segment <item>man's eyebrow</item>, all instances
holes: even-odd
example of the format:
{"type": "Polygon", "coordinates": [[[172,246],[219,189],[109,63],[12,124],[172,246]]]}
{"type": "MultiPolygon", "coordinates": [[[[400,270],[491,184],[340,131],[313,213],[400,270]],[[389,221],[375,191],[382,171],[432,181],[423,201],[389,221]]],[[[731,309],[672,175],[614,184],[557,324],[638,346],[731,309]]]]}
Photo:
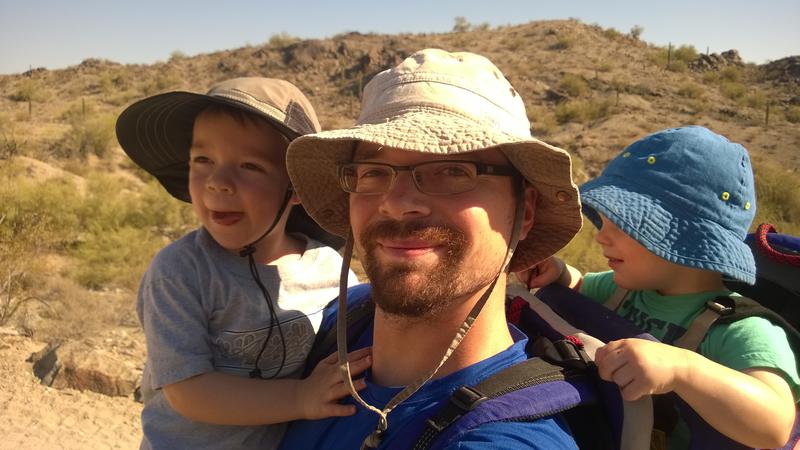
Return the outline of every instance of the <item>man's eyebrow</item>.
{"type": "Polygon", "coordinates": [[[383,146],[364,148],[363,146],[359,145],[356,149],[353,156],[353,161],[358,160],[371,159],[377,157],[380,152],[383,148],[383,146]]]}

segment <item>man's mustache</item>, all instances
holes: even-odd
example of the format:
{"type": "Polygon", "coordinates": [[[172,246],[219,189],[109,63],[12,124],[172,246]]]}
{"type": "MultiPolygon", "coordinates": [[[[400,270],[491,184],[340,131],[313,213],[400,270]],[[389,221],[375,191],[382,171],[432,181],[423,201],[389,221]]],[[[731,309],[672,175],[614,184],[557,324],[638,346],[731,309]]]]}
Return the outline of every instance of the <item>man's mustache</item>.
{"type": "Polygon", "coordinates": [[[361,237],[361,242],[365,249],[369,249],[375,246],[378,239],[395,239],[399,240],[408,239],[417,239],[430,242],[442,243],[452,247],[458,248],[466,242],[466,236],[462,231],[454,227],[435,224],[422,220],[396,221],[389,220],[385,220],[368,225],[361,237]]]}

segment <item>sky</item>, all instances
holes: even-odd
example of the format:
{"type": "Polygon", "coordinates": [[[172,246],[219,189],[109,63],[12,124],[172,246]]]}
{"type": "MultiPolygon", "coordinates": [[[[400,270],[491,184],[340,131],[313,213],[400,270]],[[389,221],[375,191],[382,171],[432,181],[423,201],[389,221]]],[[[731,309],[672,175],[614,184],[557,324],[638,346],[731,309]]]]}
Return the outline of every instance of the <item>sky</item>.
{"type": "Polygon", "coordinates": [[[449,32],[457,16],[464,17],[470,24],[511,25],[541,20],[576,18],[586,23],[627,32],[635,25],[643,27],[642,40],[659,45],[692,45],[699,51],[720,52],[736,48],[745,61],[760,63],[800,54],[800,0],[734,0],[694,1],[678,0],[655,2],[624,0],[615,1],[583,0],[562,1],[516,0],[418,0],[382,1],[341,0],[337,1],[301,0],[276,1],[260,0],[174,1],[164,0],[0,0],[0,74],[20,73],[32,68],[58,69],[77,64],[88,58],[102,58],[121,63],[151,63],[167,60],[175,51],[189,56],[265,43],[275,34],[283,33],[302,38],[325,38],[348,31],[387,33],[449,32]]]}

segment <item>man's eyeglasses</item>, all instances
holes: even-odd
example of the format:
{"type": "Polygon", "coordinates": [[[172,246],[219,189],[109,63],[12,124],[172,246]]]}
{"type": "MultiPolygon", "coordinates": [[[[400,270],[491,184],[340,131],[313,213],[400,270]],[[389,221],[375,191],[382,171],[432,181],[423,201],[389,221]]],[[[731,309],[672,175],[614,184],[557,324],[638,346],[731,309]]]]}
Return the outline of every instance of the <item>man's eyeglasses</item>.
{"type": "Polygon", "coordinates": [[[501,176],[513,176],[517,174],[516,170],[511,165],[494,165],[473,161],[443,160],[422,163],[408,166],[397,166],[383,163],[361,162],[342,164],[338,165],[338,172],[340,185],[346,192],[362,194],[380,194],[388,192],[393,185],[400,171],[410,171],[415,185],[420,192],[430,195],[448,195],[468,192],[477,186],[478,176],[484,175],[501,176]]]}

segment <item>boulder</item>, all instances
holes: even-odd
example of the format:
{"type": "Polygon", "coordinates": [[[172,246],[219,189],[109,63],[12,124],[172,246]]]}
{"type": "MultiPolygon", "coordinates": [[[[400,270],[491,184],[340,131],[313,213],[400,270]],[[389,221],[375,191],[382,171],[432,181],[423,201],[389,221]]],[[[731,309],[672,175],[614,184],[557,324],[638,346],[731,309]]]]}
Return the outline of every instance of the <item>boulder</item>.
{"type": "Polygon", "coordinates": [[[43,384],[60,389],[69,388],[83,391],[87,390],[111,396],[131,396],[140,383],[145,355],[144,343],[124,330],[116,330],[100,338],[93,338],[60,342],[51,342],[42,350],[31,355],[28,361],[33,363],[33,371],[43,384]]]}

